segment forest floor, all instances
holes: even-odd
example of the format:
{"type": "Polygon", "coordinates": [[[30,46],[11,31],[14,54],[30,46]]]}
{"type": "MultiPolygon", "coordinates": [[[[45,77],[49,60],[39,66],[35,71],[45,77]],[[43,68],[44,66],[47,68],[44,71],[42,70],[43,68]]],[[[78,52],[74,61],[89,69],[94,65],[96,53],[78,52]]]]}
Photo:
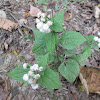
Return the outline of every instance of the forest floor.
{"type": "MultiPolygon", "coordinates": [[[[70,83],[65,79],[62,76],[61,80],[61,84],[64,86],[63,87],[62,89],[55,89],[53,93],[51,93],[45,89],[41,87],[37,90],[33,90],[30,86],[30,85],[23,87],[21,82],[18,82],[8,77],[7,74],[10,71],[18,65],[22,64],[25,62],[32,64],[36,63],[35,59],[35,55],[32,51],[34,40],[30,40],[29,38],[24,38],[29,35],[32,37],[34,37],[33,33],[30,29],[18,27],[17,29],[14,29],[10,31],[6,30],[2,28],[0,30],[0,100],[100,100],[100,95],[96,93],[96,92],[100,93],[100,82],[100,78],[96,78],[98,79],[99,79],[99,86],[97,87],[96,87],[95,91],[91,93],[88,96],[84,89],[80,89],[79,87],[83,87],[78,77],[74,83],[70,83]]],[[[86,3],[82,2],[78,2],[69,5],[70,7],[68,11],[66,11],[63,25],[66,30],[72,30],[77,31],[84,35],[90,35],[92,34],[97,35],[97,34],[100,30],[100,19],[96,19],[94,16],[95,8],[99,3],[95,1],[90,0],[86,3]]],[[[12,0],[6,1],[0,0],[0,10],[4,10],[5,11],[7,15],[7,19],[8,19],[16,23],[17,23],[15,19],[8,13],[10,11],[15,16],[17,20],[24,19],[28,20],[27,21],[27,26],[31,27],[35,30],[35,18],[31,16],[29,16],[30,4],[38,8],[43,12],[48,12],[51,14],[53,9],[54,14],[58,11],[65,8],[63,4],[60,2],[51,2],[50,1],[48,5],[40,5],[36,4],[36,0],[29,2],[27,1],[29,0],[12,0]],[[60,6],[59,7],[55,6],[56,3],[60,6]]],[[[88,66],[95,66],[100,67],[100,52],[95,50],[92,50],[92,54],[85,62],[87,67],[88,66]]],[[[94,68],[91,70],[99,71],[98,77],[100,77],[100,73],[100,69],[96,69],[94,68]]],[[[96,80],[95,74],[93,75],[95,82],[96,80]]]]}

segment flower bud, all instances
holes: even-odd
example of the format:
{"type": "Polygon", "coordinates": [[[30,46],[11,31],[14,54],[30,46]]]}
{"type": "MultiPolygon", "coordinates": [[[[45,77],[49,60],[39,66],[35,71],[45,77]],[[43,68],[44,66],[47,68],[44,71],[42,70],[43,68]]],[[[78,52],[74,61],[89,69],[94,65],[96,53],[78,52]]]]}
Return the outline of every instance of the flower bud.
{"type": "Polygon", "coordinates": [[[32,76],[34,73],[31,71],[29,71],[28,74],[30,76],[32,76]]]}
{"type": "Polygon", "coordinates": [[[39,71],[43,71],[43,67],[39,67],[39,71]]]}
{"type": "Polygon", "coordinates": [[[36,23],[39,23],[40,21],[37,17],[36,19],[36,23]]]}
{"type": "Polygon", "coordinates": [[[32,84],[31,86],[33,87],[31,88],[35,90],[38,89],[38,84],[32,84]]]}
{"type": "Polygon", "coordinates": [[[29,77],[28,74],[24,74],[23,79],[24,81],[28,81],[29,77]]]}
{"type": "Polygon", "coordinates": [[[94,41],[98,41],[98,37],[96,35],[94,38],[94,41]]]}
{"type": "Polygon", "coordinates": [[[99,37],[100,36],[100,32],[98,32],[99,37]]]}
{"type": "Polygon", "coordinates": [[[49,28],[50,27],[46,24],[43,24],[43,28],[46,32],[49,28]]]}
{"type": "Polygon", "coordinates": [[[34,75],[35,80],[36,79],[39,79],[41,77],[39,76],[41,75],[38,74],[34,75]]]}
{"type": "Polygon", "coordinates": [[[100,42],[98,45],[99,49],[100,47],[100,42]]]}
{"type": "Polygon", "coordinates": [[[36,23],[38,24],[36,25],[39,30],[43,25],[43,22],[38,22],[40,23],[36,23]]]}

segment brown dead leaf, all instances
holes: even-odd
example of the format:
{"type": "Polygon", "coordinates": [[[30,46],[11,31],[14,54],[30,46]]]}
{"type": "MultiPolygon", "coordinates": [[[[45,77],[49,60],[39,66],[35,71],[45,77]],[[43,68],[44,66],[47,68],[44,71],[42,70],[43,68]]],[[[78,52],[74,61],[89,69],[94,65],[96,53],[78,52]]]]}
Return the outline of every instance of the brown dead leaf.
{"type": "Polygon", "coordinates": [[[0,18],[6,18],[6,13],[4,11],[0,10],[0,18]]]}
{"type": "Polygon", "coordinates": [[[11,90],[11,86],[10,82],[8,78],[2,79],[0,76],[0,100],[6,100],[11,90]]]}
{"type": "Polygon", "coordinates": [[[69,13],[66,12],[64,16],[64,20],[66,21],[70,21],[68,20],[72,19],[72,15],[73,14],[69,13]]]}
{"type": "Polygon", "coordinates": [[[92,33],[95,34],[99,31],[99,29],[97,25],[98,24],[94,24],[93,29],[94,29],[92,33]]]}
{"type": "Polygon", "coordinates": [[[11,29],[16,29],[16,28],[18,25],[18,23],[15,23],[7,19],[1,18],[0,19],[1,24],[0,22],[0,28],[2,28],[11,32],[13,30],[11,29]]]}
{"type": "Polygon", "coordinates": [[[87,67],[81,67],[80,74],[81,75],[80,78],[81,81],[86,88],[89,93],[99,93],[100,95],[100,70],[98,69],[91,68],[87,67]],[[87,86],[88,86],[88,87],[87,88],[87,86]]]}
{"type": "Polygon", "coordinates": [[[42,11],[38,8],[31,5],[30,6],[30,15],[34,17],[37,17],[37,14],[42,11]]]}
{"type": "Polygon", "coordinates": [[[8,49],[8,45],[5,41],[4,43],[4,46],[6,50],[8,49]]]}
{"type": "Polygon", "coordinates": [[[88,95],[89,95],[88,86],[87,87],[87,82],[83,77],[82,72],[81,74],[80,72],[79,77],[84,88],[87,94],[88,95]]]}
{"type": "Polygon", "coordinates": [[[27,24],[27,20],[25,19],[20,19],[19,22],[23,24],[27,24]]]}
{"type": "Polygon", "coordinates": [[[100,15],[100,10],[99,6],[96,6],[95,9],[95,18],[97,18],[98,19],[100,15]]]}

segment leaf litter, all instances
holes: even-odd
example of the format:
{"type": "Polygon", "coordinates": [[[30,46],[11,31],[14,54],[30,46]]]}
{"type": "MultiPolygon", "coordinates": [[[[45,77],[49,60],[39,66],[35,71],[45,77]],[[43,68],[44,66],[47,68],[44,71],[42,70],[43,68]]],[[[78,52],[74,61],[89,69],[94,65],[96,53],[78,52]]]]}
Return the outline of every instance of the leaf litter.
{"type": "MultiPolygon", "coordinates": [[[[21,35],[18,30],[14,30],[14,31],[11,29],[16,29],[18,25],[16,26],[17,23],[13,22],[13,24],[9,25],[10,24],[6,24],[4,28],[1,25],[0,35],[3,36],[2,41],[0,44],[1,50],[2,51],[5,53],[7,53],[4,63],[4,65],[8,65],[7,69],[8,71],[12,69],[10,66],[14,66],[18,63],[21,63],[19,59],[19,57],[23,57],[24,58],[23,63],[25,60],[31,63],[35,62],[33,61],[35,60],[31,58],[34,57],[34,56],[31,51],[32,46],[33,42],[29,40],[23,39],[21,35]],[[26,54],[30,52],[30,56],[26,54]],[[9,30],[7,31],[4,31],[6,30],[9,30]],[[26,55],[25,56],[25,57],[22,56],[26,55]],[[28,48],[31,47],[30,49],[28,48]],[[1,29],[5,29],[3,30],[1,29]],[[7,35],[4,35],[5,34],[7,35]],[[28,45],[29,44],[31,45],[28,45]],[[26,49],[23,49],[24,48],[26,49]]],[[[95,16],[94,7],[98,5],[96,4],[98,3],[90,1],[92,2],[84,3],[77,3],[71,6],[70,12],[67,12],[68,16],[66,14],[65,19],[68,22],[64,22],[64,26],[66,30],[74,30],[79,31],[83,34],[87,35],[92,33],[96,35],[98,33],[96,32],[100,30],[99,22],[97,21],[98,17],[95,21],[94,16],[95,16]]],[[[55,100],[61,100],[72,99],[72,100],[74,99],[72,95],[71,94],[72,90],[70,87],[74,84],[71,84],[66,81],[66,80],[62,78],[62,84],[65,85],[63,86],[69,90],[65,90],[63,89],[59,91],[55,90],[55,91],[54,95],[50,95],[50,93],[44,89],[42,88],[39,90],[40,94],[36,91],[33,91],[28,87],[25,88],[20,90],[20,93],[19,93],[13,97],[14,100],[18,99],[16,100],[24,100],[25,97],[27,100],[31,100],[31,98],[47,100],[55,98],[55,100]],[[43,95],[44,97],[40,96],[43,95]],[[23,91],[24,89],[24,93],[23,91]],[[63,90],[63,94],[62,92],[63,90]],[[70,91],[69,89],[70,88],[70,91]]],[[[81,80],[85,88],[86,88],[87,94],[92,93],[99,93],[100,89],[99,91],[100,88],[96,88],[99,87],[99,71],[98,69],[90,68],[84,68],[83,66],[83,70],[81,72],[81,80]],[[90,73],[90,72],[92,72],[91,76],[90,73]],[[90,80],[90,84],[89,82],[90,80]]],[[[27,16],[26,15],[21,19],[26,19],[25,17],[27,17],[27,21],[30,25],[31,21],[30,23],[31,16],[36,17],[37,17],[37,13],[42,11],[38,8],[43,8],[40,6],[37,7],[36,3],[34,7],[33,4],[30,9],[28,9],[26,10],[30,10],[31,14],[27,16]],[[36,11],[34,10],[37,10],[37,12],[36,11]]],[[[15,9],[15,12],[20,11],[20,9],[24,9],[22,8],[25,3],[27,8],[28,8],[27,5],[28,3],[23,0],[21,1],[18,2],[20,3],[13,2],[12,5],[15,3],[15,5],[16,5],[12,11],[12,13],[15,9]]],[[[79,91],[75,91],[75,98],[79,100],[85,100],[87,99],[86,94],[85,96],[83,92],[82,95],[79,91]]],[[[98,58],[94,58],[94,56],[93,56],[89,58],[89,63],[94,64],[95,61],[96,64],[94,65],[98,65],[97,63],[100,59],[98,58]],[[94,60],[93,62],[92,60],[93,58],[94,60]]],[[[95,95],[93,95],[95,98],[95,100],[99,100],[99,97],[95,95]]],[[[29,34],[29,30],[28,33],[23,32],[22,34],[29,34]]],[[[94,98],[91,96],[90,100],[91,100],[94,98]]],[[[11,21],[12,24],[12,19],[7,22],[11,21]]],[[[34,24],[34,20],[32,18],[32,20],[34,24]]],[[[98,53],[94,53],[97,55],[98,55],[98,53]]],[[[14,83],[12,79],[11,82],[13,82],[14,83]]],[[[55,9],[54,12],[56,12],[55,9]]],[[[15,85],[14,87],[17,85],[13,84],[15,85]]],[[[15,91],[17,91],[16,88],[15,91]]],[[[16,14],[18,14],[17,12],[16,14]]],[[[22,14],[21,16],[23,16],[22,14]]],[[[17,19],[19,19],[18,17],[17,19]]],[[[7,18],[6,20],[8,20],[7,18]]],[[[17,84],[19,84],[18,82],[17,84]]],[[[52,7],[51,8],[52,10],[52,7]]],[[[3,68],[2,69],[3,71],[3,68]]],[[[12,95],[12,92],[11,93],[12,95]]]]}

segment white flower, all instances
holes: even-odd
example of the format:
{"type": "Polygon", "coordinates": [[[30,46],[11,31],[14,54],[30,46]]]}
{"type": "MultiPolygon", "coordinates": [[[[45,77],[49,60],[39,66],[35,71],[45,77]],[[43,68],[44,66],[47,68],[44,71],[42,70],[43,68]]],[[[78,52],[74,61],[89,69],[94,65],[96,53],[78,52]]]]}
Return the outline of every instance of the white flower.
{"type": "Polygon", "coordinates": [[[28,74],[24,74],[23,79],[24,81],[28,81],[29,77],[28,74]]]}
{"type": "Polygon", "coordinates": [[[100,38],[98,38],[98,42],[100,43],[100,38]]]}
{"type": "Polygon", "coordinates": [[[39,76],[41,75],[38,74],[34,75],[35,80],[36,79],[39,79],[41,77],[39,76]]]}
{"type": "Polygon", "coordinates": [[[40,11],[37,15],[38,19],[40,17],[42,13],[40,11]]]}
{"type": "Polygon", "coordinates": [[[31,88],[35,90],[38,89],[38,84],[32,84],[31,86],[33,87],[31,88]]]}
{"type": "Polygon", "coordinates": [[[38,70],[39,67],[38,64],[34,64],[33,67],[34,65],[34,71],[38,70]]]}
{"type": "Polygon", "coordinates": [[[98,47],[100,48],[100,43],[98,43],[98,47]]]}
{"type": "Polygon", "coordinates": [[[42,18],[41,16],[41,21],[44,22],[45,22],[45,18],[42,18]]]}
{"type": "Polygon", "coordinates": [[[33,71],[37,71],[38,69],[38,64],[35,64],[29,68],[31,69],[29,70],[33,71]]]}
{"type": "Polygon", "coordinates": [[[100,43],[98,43],[98,47],[100,48],[100,43]]]}
{"type": "Polygon", "coordinates": [[[52,24],[52,21],[48,21],[47,24],[49,26],[53,25],[52,24]]]}
{"type": "Polygon", "coordinates": [[[98,32],[99,37],[100,36],[100,32],[98,32]]]}
{"type": "Polygon", "coordinates": [[[45,18],[45,13],[42,13],[41,16],[43,18],[45,18]]]}
{"type": "Polygon", "coordinates": [[[96,35],[94,38],[94,41],[98,41],[98,37],[96,35]]]}
{"type": "Polygon", "coordinates": [[[42,28],[38,30],[40,30],[40,32],[43,32],[41,33],[45,32],[42,28]]]}
{"type": "Polygon", "coordinates": [[[28,71],[28,74],[29,76],[33,76],[34,73],[32,71],[28,71]]]}
{"type": "Polygon", "coordinates": [[[51,18],[51,15],[50,14],[46,17],[51,18]]]}
{"type": "Polygon", "coordinates": [[[44,30],[48,30],[49,28],[50,27],[46,24],[43,24],[43,28],[44,30]]]}
{"type": "Polygon", "coordinates": [[[29,64],[25,63],[23,65],[23,69],[27,69],[27,65],[29,64]]]}
{"type": "Polygon", "coordinates": [[[37,17],[36,19],[36,23],[39,23],[40,21],[37,17]]]}
{"type": "Polygon", "coordinates": [[[38,24],[36,25],[39,30],[43,25],[43,22],[38,22],[40,23],[36,23],[38,24]]]}
{"type": "Polygon", "coordinates": [[[28,81],[29,84],[32,84],[33,82],[32,78],[31,80],[30,78],[28,81]]]}
{"type": "Polygon", "coordinates": [[[43,67],[39,67],[39,71],[43,71],[43,67]]]}
{"type": "Polygon", "coordinates": [[[46,33],[50,33],[51,32],[50,27],[46,32],[46,33]]]}

